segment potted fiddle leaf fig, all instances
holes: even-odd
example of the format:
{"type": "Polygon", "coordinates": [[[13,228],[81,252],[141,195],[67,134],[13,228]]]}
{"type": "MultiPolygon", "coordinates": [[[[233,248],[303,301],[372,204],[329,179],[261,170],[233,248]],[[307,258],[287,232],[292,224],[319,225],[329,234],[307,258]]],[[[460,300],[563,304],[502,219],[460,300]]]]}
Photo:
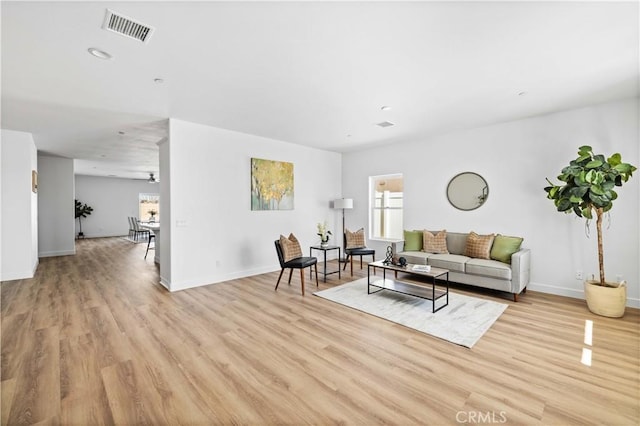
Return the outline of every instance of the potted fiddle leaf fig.
{"type": "Polygon", "coordinates": [[[79,222],[79,232],[77,238],[84,238],[84,234],[82,230],[82,218],[85,218],[93,212],[93,208],[87,205],[82,203],[76,199],[74,200],[75,210],[75,217],[79,222]]]}
{"type": "Polygon", "coordinates": [[[558,178],[563,183],[556,185],[547,179],[550,186],[543,188],[547,193],[547,198],[553,200],[558,212],[573,213],[579,217],[584,218],[589,222],[595,217],[596,222],[599,268],[599,280],[588,280],[584,283],[585,295],[589,309],[594,313],[609,317],[623,317],[626,304],[626,286],[624,282],[620,283],[607,282],[605,278],[602,230],[602,220],[604,214],[612,209],[613,201],[617,199],[618,195],[614,188],[620,187],[631,178],[632,174],[637,168],[631,164],[622,162],[621,156],[618,152],[607,158],[603,155],[593,153],[592,147],[584,145],[579,148],[577,158],[571,161],[567,167],[563,168],[558,178]]]}

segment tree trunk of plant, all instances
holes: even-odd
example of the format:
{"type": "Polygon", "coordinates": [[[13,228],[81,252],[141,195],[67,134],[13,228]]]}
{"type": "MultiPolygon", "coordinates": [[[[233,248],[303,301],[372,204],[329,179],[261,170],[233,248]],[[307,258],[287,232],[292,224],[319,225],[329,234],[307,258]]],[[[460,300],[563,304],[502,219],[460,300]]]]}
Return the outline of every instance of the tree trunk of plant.
{"type": "Polygon", "coordinates": [[[597,218],[596,223],[597,233],[598,251],[599,267],[600,283],[603,287],[605,284],[605,277],[604,268],[603,251],[602,230],[602,226],[603,208],[596,208],[597,218]]]}

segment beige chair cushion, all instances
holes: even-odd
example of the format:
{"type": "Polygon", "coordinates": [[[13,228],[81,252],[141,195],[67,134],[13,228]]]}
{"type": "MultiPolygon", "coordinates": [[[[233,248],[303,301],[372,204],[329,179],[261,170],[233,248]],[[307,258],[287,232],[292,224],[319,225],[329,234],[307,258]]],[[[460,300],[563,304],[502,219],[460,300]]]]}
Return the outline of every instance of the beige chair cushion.
{"type": "Polygon", "coordinates": [[[495,236],[494,234],[484,235],[479,235],[475,232],[471,231],[467,238],[465,250],[465,256],[482,259],[490,259],[490,253],[493,242],[495,236]]]}
{"type": "Polygon", "coordinates": [[[446,230],[439,231],[436,235],[424,229],[423,234],[423,251],[430,253],[439,254],[448,254],[449,252],[447,248],[446,234],[446,230]]]}
{"type": "Polygon", "coordinates": [[[280,234],[280,243],[282,250],[284,262],[287,262],[293,259],[297,258],[302,257],[302,251],[299,242],[292,232],[288,238],[280,234]]]}
{"type": "Polygon", "coordinates": [[[362,248],[366,247],[364,233],[364,229],[360,228],[358,231],[352,232],[346,228],[345,235],[346,233],[346,249],[362,248]]]}

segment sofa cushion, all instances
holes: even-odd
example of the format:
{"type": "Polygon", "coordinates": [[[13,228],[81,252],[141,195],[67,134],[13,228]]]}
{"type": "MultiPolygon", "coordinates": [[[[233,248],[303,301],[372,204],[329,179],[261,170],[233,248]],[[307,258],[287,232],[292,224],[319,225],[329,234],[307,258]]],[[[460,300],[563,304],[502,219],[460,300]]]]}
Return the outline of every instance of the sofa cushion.
{"type": "Polygon", "coordinates": [[[479,235],[473,231],[469,233],[467,238],[465,250],[465,255],[472,258],[490,259],[490,253],[492,245],[494,238],[494,234],[484,235],[479,235]]]}
{"type": "Polygon", "coordinates": [[[434,254],[429,256],[427,261],[429,265],[438,268],[442,268],[457,272],[465,272],[465,263],[471,259],[466,256],[451,254],[434,254]]]}
{"type": "Polygon", "coordinates": [[[280,234],[280,244],[282,251],[284,263],[293,259],[297,258],[302,257],[302,253],[301,248],[299,242],[292,232],[288,238],[280,234]]]}
{"type": "Polygon", "coordinates": [[[467,274],[477,275],[499,279],[512,280],[512,271],[510,267],[504,263],[495,260],[477,259],[470,259],[465,266],[467,274]]]}
{"type": "Polygon", "coordinates": [[[423,234],[423,246],[422,250],[429,253],[444,254],[448,254],[449,252],[447,248],[446,234],[446,230],[442,230],[434,235],[434,234],[424,229],[423,234]]]}
{"type": "Polygon", "coordinates": [[[523,239],[524,238],[516,237],[505,236],[498,234],[495,238],[491,250],[490,255],[491,259],[510,264],[511,262],[511,256],[520,249],[523,239]]]}
{"type": "Polygon", "coordinates": [[[352,232],[347,229],[345,230],[346,240],[346,249],[359,248],[365,247],[364,229],[360,228],[358,231],[352,232]]]}
{"type": "Polygon", "coordinates": [[[423,231],[410,231],[404,230],[404,251],[418,251],[422,250],[423,246],[423,231]]]}
{"type": "Polygon", "coordinates": [[[448,252],[451,254],[464,255],[466,244],[468,234],[464,233],[458,233],[448,232],[446,236],[448,252]]]}
{"type": "Polygon", "coordinates": [[[404,257],[408,264],[412,264],[427,265],[429,256],[430,258],[434,254],[418,251],[413,251],[409,252],[403,252],[397,253],[397,257],[404,257]]]}

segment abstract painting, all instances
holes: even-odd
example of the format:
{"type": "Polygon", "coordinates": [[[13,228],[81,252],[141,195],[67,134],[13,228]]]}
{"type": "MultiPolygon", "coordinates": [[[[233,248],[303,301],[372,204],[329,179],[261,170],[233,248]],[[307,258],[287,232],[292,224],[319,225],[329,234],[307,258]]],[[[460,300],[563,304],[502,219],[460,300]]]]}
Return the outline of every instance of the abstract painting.
{"type": "Polygon", "coordinates": [[[293,163],[254,158],[251,158],[251,210],[293,210],[294,200],[294,178],[293,163]]]}

